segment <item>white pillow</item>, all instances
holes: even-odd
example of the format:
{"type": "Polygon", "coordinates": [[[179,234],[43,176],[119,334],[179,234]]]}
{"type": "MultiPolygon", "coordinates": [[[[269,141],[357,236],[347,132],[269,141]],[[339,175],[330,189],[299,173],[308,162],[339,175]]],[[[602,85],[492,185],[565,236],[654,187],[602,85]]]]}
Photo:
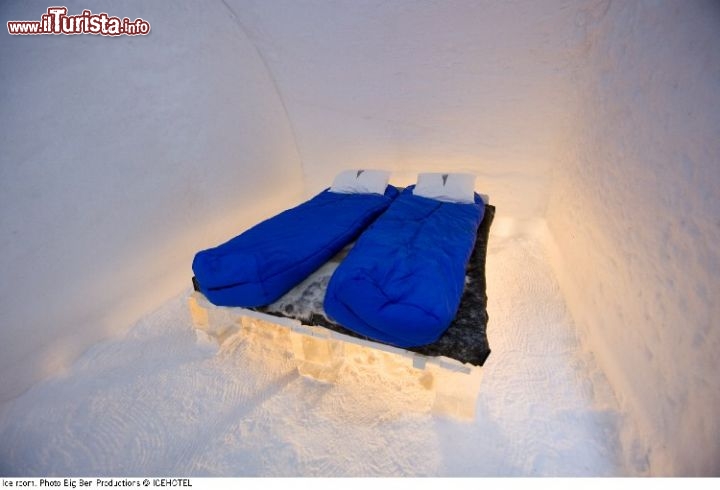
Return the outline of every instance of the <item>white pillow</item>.
{"type": "Polygon", "coordinates": [[[464,203],[475,203],[474,187],[476,176],[472,174],[456,173],[420,173],[417,182],[412,194],[445,202],[464,203]]]}
{"type": "Polygon", "coordinates": [[[390,175],[390,171],[380,170],[354,169],[344,171],[336,176],[330,189],[331,192],[342,193],[367,193],[384,194],[388,184],[390,175]]]}

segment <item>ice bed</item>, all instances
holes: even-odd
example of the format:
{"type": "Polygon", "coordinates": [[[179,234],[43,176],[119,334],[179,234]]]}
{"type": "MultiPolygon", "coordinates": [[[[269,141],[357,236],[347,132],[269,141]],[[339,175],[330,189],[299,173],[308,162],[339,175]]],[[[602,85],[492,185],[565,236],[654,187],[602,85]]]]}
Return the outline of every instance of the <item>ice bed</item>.
{"type": "Polygon", "coordinates": [[[475,406],[482,378],[482,367],[491,352],[487,337],[488,323],[485,266],[489,232],[495,213],[495,206],[485,205],[484,217],[478,228],[477,237],[466,272],[466,284],[457,314],[444,334],[430,345],[404,349],[368,339],[328,319],[323,308],[325,293],[332,274],[351,248],[351,244],[271,305],[253,308],[221,307],[211,304],[202,293],[196,291],[189,297],[189,309],[195,327],[223,344],[240,337],[241,341],[266,343],[264,349],[268,354],[293,359],[300,375],[324,382],[334,383],[341,369],[378,369],[383,377],[391,373],[398,373],[405,383],[415,383],[434,394],[433,413],[471,421],[475,416],[475,406]]]}
{"type": "Polygon", "coordinates": [[[438,338],[424,346],[399,346],[370,337],[347,328],[327,314],[324,307],[328,286],[337,268],[346,258],[357,242],[350,243],[298,284],[270,304],[242,307],[224,307],[211,303],[194,280],[195,291],[188,302],[195,327],[209,333],[221,342],[230,337],[245,335],[253,339],[285,339],[277,344],[278,355],[289,356],[297,361],[299,374],[323,381],[333,382],[340,370],[352,363],[376,364],[377,368],[393,371],[402,371],[426,388],[436,393],[436,412],[467,418],[474,417],[474,406],[482,375],[481,368],[491,352],[487,337],[487,304],[485,268],[489,233],[496,209],[485,198],[481,200],[472,199],[482,205],[482,219],[477,228],[467,265],[461,273],[464,285],[457,310],[448,327],[438,338]]]}

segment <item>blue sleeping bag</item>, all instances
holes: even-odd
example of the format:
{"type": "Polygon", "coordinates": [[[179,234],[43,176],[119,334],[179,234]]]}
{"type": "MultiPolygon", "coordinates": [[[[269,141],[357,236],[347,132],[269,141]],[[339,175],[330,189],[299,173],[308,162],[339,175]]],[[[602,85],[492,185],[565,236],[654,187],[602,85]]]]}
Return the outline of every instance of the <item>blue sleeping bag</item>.
{"type": "Polygon", "coordinates": [[[384,211],[398,194],[397,188],[387,186],[385,194],[347,194],[324,191],[308,201],[260,223],[222,245],[197,253],[192,264],[196,286],[214,305],[253,307],[270,304],[308,276],[359,235],[378,215],[384,211]]]}
{"type": "Polygon", "coordinates": [[[384,214],[368,228],[335,271],[329,283],[324,303],[325,312],[330,318],[356,333],[381,342],[401,347],[414,347],[433,343],[444,333],[456,315],[464,288],[466,267],[475,243],[477,230],[484,214],[485,206],[480,196],[475,194],[475,204],[450,203],[413,195],[411,186],[404,190],[384,214]]]}

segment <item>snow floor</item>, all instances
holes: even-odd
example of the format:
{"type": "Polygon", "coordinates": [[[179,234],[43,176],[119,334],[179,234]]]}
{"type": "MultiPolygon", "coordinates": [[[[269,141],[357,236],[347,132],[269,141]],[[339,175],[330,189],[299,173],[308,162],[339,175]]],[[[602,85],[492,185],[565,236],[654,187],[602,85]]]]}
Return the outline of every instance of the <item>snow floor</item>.
{"type": "Polygon", "coordinates": [[[187,305],[190,289],[143,319],[124,337],[93,346],[65,373],[41,383],[0,409],[0,474],[7,476],[134,476],[145,475],[212,476],[574,476],[627,475],[619,443],[624,418],[605,379],[589,353],[582,350],[540,241],[526,237],[490,237],[487,263],[490,357],[485,365],[473,422],[432,414],[430,393],[396,373],[361,365],[341,371],[335,383],[324,383],[298,375],[294,359],[277,353],[271,339],[258,335],[238,341],[219,341],[193,328],[187,305]]]}

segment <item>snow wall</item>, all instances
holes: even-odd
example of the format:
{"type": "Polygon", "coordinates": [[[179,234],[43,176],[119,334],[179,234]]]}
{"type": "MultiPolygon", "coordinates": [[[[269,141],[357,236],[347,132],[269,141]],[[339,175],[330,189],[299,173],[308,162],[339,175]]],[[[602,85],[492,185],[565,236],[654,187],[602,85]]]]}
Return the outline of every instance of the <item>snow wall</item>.
{"type": "Polygon", "coordinates": [[[648,466],[653,474],[720,475],[720,419],[716,416],[720,401],[720,334],[718,322],[720,315],[720,84],[720,3],[707,1],[669,2],[612,2],[606,13],[587,23],[586,60],[575,77],[579,101],[565,148],[557,166],[546,219],[557,244],[555,264],[566,300],[587,344],[596,354],[623,405],[634,418],[649,448],[636,451],[634,465],[648,466]]]}
{"type": "MultiPolygon", "coordinates": [[[[79,14],[85,8],[123,17],[148,19],[153,29],[148,37],[52,36],[0,36],[0,117],[3,125],[0,134],[0,268],[3,272],[0,297],[0,401],[16,396],[38,379],[62,369],[95,341],[126,331],[135,320],[190,284],[192,256],[197,250],[216,245],[260,219],[298,201],[303,193],[300,161],[286,113],[269,74],[256,49],[220,2],[209,2],[201,9],[189,2],[65,2],[70,14],[79,14]]],[[[7,20],[37,20],[52,3],[12,1],[0,5],[3,30],[7,20]]]]}
{"type": "MultiPolygon", "coordinates": [[[[585,346],[596,354],[639,432],[625,441],[632,466],[656,474],[718,474],[720,430],[710,414],[718,404],[715,315],[718,284],[718,128],[718,8],[713,2],[499,1],[408,0],[372,1],[222,0],[207,2],[111,2],[67,5],[72,13],[86,8],[150,21],[153,31],[148,37],[108,39],[89,36],[4,38],[0,47],[2,84],[2,222],[3,310],[0,399],[11,397],[40,377],[57,370],[98,339],[124,331],[133,320],[187,285],[189,262],[196,249],[218,243],[241,228],[323,188],[344,167],[371,167],[393,169],[396,184],[412,183],[418,171],[471,171],[478,175],[477,190],[488,193],[498,210],[493,232],[511,234],[543,228],[549,231],[553,262],[585,346]]],[[[3,19],[37,19],[49,4],[12,2],[0,7],[3,19]]]]}
{"type": "Polygon", "coordinates": [[[310,194],[328,184],[338,170],[349,167],[378,167],[393,170],[393,181],[403,185],[415,182],[417,172],[449,170],[475,172],[482,192],[490,194],[505,216],[523,220],[543,215],[547,201],[552,167],[557,158],[558,143],[569,130],[568,72],[582,33],[574,26],[580,7],[576,2],[514,2],[451,0],[413,1],[409,0],[367,1],[226,0],[264,55],[285,100],[296,134],[310,194]]]}

